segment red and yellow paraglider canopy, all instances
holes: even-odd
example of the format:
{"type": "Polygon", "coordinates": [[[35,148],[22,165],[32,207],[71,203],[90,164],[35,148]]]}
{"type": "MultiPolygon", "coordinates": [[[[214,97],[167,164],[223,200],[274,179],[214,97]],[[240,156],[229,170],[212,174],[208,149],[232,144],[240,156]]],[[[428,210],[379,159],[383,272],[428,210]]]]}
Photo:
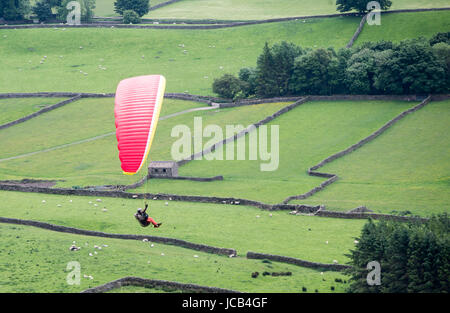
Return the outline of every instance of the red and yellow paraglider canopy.
{"type": "Polygon", "coordinates": [[[124,174],[132,175],[137,173],[145,163],[153,140],[163,100],[165,87],[165,78],[160,75],[148,75],[125,79],[120,82],[117,88],[115,96],[115,117],[116,135],[118,143],[119,157],[124,174]]]}

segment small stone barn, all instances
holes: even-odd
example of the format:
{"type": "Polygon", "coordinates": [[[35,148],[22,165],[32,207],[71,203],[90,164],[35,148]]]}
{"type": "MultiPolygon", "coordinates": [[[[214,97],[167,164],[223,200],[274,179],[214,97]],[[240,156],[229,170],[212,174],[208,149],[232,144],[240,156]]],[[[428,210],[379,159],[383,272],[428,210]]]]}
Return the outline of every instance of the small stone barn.
{"type": "Polygon", "coordinates": [[[152,176],[169,177],[177,177],[178,175],[178,165],[176,162],[172,161],[151,161],[148,170],[148,174],[152,176]]]}

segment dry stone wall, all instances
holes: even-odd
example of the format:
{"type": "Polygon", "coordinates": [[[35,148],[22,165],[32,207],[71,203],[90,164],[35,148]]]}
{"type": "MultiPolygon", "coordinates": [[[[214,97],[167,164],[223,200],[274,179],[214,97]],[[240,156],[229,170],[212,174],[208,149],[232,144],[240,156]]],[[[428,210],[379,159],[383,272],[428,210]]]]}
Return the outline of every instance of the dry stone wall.
{"type": "Polygon", "coordinates": [[[21,118],[17,119],[18,120],[13,121],[0,125],[0,130],[3,129],[7,128],[12,126],[26,121],[38,116],[42,114],[50,111],[63,106],[67,104],[75,101],[81,98],[81,97],[82,96],[78,95],[69,99],[62,101],[58,103],[44,108],[38,111],[21,118]]]}
{"type": "Polygon", "coordinates": [[[109,291],[115,289],[128,286],[135,286],[149,288],[161,288],[173,290],[180,290],[184,292],[193,293],[239,293],[239,291],[232,290],[214,287],[203,286],[194,284],[188,284],[170,281],[160,280],[146,279],[138,277],[126,277],[95,287],[82,291],[82,293],[101,293],[109,291]]]}
{"type": "Polygon", "coordinates": [[[251,252],[250,251],[246,254],[248,259],[265,259],[273,261],[286,263],[304,267],[337,271],[341,271],[352,267],[347,265],[335,264],[327,264],[308,261],[290,257],[275,255],[259,253],[251,252]]]}

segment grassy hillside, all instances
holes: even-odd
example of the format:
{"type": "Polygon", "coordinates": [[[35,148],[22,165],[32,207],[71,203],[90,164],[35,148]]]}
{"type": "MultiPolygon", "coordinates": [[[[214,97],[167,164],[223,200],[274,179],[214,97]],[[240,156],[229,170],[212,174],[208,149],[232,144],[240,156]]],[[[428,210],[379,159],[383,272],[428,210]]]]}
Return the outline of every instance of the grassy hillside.
{"type": "Polygon", "coordinates": [[[422,12],[393,14],[386,14],[381,16],[381,25],[370,25],[366,24],[357,40],[355,44],[357,45],[363,42],[372,41],[388,40],[396,42],[406,39],[422,37],[431,38],[436,32],[447,32],[450,28],[450,11],[441,11],[437,12],[422,12]]]}
{"type": "Polygon", "coordinates": [[[266,41],[272,44],[283,40],[291,41],[306,47],[344,46],[353,33],[358,24],[359,18],[350,19],[333,19],[313,20],[305,22],[298,21],[213,30],[114,29],[109,28],[95,29],[62,29],[0,30],[0,57],[3,61],[0,77],[0,92],[45,91],[114,92],[118,82],[123,78],[151,73],[157,73],[165,75],[167,79],[167,92],[186,92],[197,94],[212,94],[211,86],[213,79],[227,73],[235,73],[242,67],[256,65],[256,58],[261,52],[266,41]],[[340,33],[327,31],[335,27],[340,28],[340,33]],[[44,56],[48,57],[42,65],[40,61],[44,56]]]}
{"type": "Polygon", "coordinates": [[[331,292],[331,286],[335,286],[335,292],[343,292],[346,284],[334,282],[335,278],[348,279],[338,272],[324,272],[288,265],[273,263],[264,263],[259,260],[248,260],[243,257],[229,258],[171,246],[156,244],[152,248],[148,242],[98,238],[59,233],[23,226],[0,224],[0,241],[3,252],[7,258],[0,268],[0,292],[55,292],[59,293],[78,292],[126,276],[135,276],[153,279],[167,280],[232,289],[249,292],[301,292],[302,285],[308,288],[308,292],[314,292],[315,288],[320,292],[331,292]],[[77,260],[81,267],[81,285],[68,285],[66,278],[68,274],[67,263],[77,260]],[[251,278],[251,273],[255,271],[292,272],[292,276],[277,277],[261,276],[256,279],[251,278]],[[74,240],[76,245],[82,248],[78,251],[68,251],[74,240]],[[102,250],[94,249],[94,245],[101,246],[102,250]]]}
{"type": "Polygon", "coordinates": [[[249,251],[283,255],[324,263],[332,263],[335,259],[342,265],[348,260],[345,255],[354,245],[354,238],[358,236],[365,221],[327,218],[308,216],[293,216],[284,211],[267,212],[253,207],[171,201],[166,206],[164,201],[150,200],[149,214],[164,225],[157,229],[140,227],[133,215],[144,204],[143,200],[108,198],[101,198],[102,202],[97,202],[95,197],[85,197],[31,194],[0,191],[1,198],[0,216],[43,221],[54,224],[112,233],[150,235],[174,238],[220,247],[236,249],[239,256],[243,256],[249,251]],[[103,207],[108,212],[102,212],[103,207]]]}
{"type": "Polygon", "coordinates": [[[450,117],[450,101],[432,102],[427,106],[402,120],[374,141],[364,146],[351,154],[326,165],[319,171],[339,174],[340,180],[307,200],[294,201],[298,203],[322,203],[331,209],[342,210],[364,205],[374,210],[389,213],[394,210],[398,212],[409,210],[415,214],[428,215],[435,213],[448,211],[450,207],[448,201],[450,197],[449,188],[450,166],[448,162],[448,157],[450,153],[449,126],[448,121],[450,117]]]}
{"type": "MultiPolygon", "coordinates": [[[[282,0],[248,0],[244,1],[232,0],[184,0],[150,12],[146,17],[157,18],[198,19],[256,20],[261,19],[296,16],[302,16],[337,13],[335,0],[304,0],[300,1],[282,0]]],[[[446,7],[450,5],[447,0],[435,0],[431,1],[421,0],[394,0],[391,9],[406,9],[446,7]]],[[[97,0],[95,12],[96,16],[110,16],[117,15],[114,11],[114,0],[97,0]]],[[[153,6],[167,0],[150,0],[150,5],[153,6]]]]}
{"type": "MultiPolygon", "coordinates": [[[[113,109],[113,99],[106,99],[85,99],[69,104],[64,107],[47,113],[25,123],[3,130],[0,134],[1,141],[7,149],[1,151],[0,155],[2,159],[18,156],[32,152],[36,152],[92,138],[101,135],[106,135],[98,139],[10,160],[0,160],[0,171],[2,178],[40,177],[66,179],[62,186],[85,185],[122,184],[129,184],[137,181],[144,172],[134,176],[123,175],[120,168],[115,131],[113,109]]],[[[192,128],[194,115],[202,117],[205,124],[210,123],[222,126],[228,123],[241,123],[245,125],[256,122],[284,107],[287,103],[272,103],[231,109],[216,109],[208,111],[193,112],[160,121],[152,147],[150,156],[151,160],[171,160],[171,145],[177,138],[171,136],[172,128],[176,125],[185,124],[192,128]]],[[[161,116],[167,116],[166,111],[178,110],[169,108],[176,105],[180,111],[186,108],[185,101],[180,101],[169,100],[164,103],[161,116]]]]}
{"type": "Polygon", "coordinates": [[[38,111],[46,107],[57,103],[64,100],[64,98],[17,98],[15,99],[0,99],[0,125],[16,120],[38,111]]]}
{"type": "MultiPolygon", "coordinates": [[[[326,157],[351,145],[370,134],[396,115],[410,107],[414,104],[407,102],[395,102],[373,101],[364,102],[354,101],[339,101],[335,102],[308,102],[272,121],[269,125],[279,125],[280,139],[279,167],[274,171],[260,171],[260,164],[268,162],[259,160],[253,161],[249,160],[247,153],[246,161],[226,160],[222,149],[216,151],[223,154],[224,160],[210,160],[192,161],[179,169],[180,175],[209,177],[217,175],[223,175],[225,180],[208,183],[198,182],[158,180],[150,180],[148,187],[144,186],[137,189],[141,191],[147,188],[153,192],[218,196],[232,196],[272,203],[279,203],[289,196],[304,193],[321,183],[325,179],[306,175],[307,169],[326,157]]],[[[248,152],[248,143],[246,147],[248,152]]]]}

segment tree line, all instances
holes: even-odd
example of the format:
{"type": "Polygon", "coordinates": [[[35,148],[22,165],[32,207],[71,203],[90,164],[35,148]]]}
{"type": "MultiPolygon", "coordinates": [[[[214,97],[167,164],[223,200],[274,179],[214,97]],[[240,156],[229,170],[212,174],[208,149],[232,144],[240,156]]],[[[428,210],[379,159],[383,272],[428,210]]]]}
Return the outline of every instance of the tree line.
{"type": "MultiPolygon", "coordinates": [[[[0,0],[0,17],[8,21],[12,21],[23,20],[29,17],[33,14],[42,22],[46,22],[52,20],[56,20],[60,22],[66,22],[67,16],[69,12],[66,5],[73,0],[37,0],[32,6],[29,0],[0,0]]],[[[127,24],[132,23],[140,23],[141,17],[149,12],[150,6],[149,0],[116,0],[114,3],[115,12],[123,16],[123,23],[127,24]]],[[[94,11],[96,4],[95,0],[75,0],[80,4],[81,14],[81,21],[86,22],[90,22],[94,16],[94,11]]]]}
{"type": "Polygon", "coordinates": [[[425,222],[403,222],[383,221],[375,222],[370,220],[364,225],[361,235],[357,242],[356,248],[349,253],[351,269],[347,272],[351,276],[348,292],[358,293],[450,293],[450,217],[445,213],[440,215],[434,216],[425,222]],[[379,284],[369,285],[367,281],[368,272],[367,263],[377,261],[380,265],[380,279],[379,284]]]}
{"type": "Polygon", "coordinates": [[[212,86],[213,92],[224,98],[235,100],[254,97],[265,98],[285,96],[351,94],[415,94],[446,93],[450,92],[450,32],[437,34],[429,40],[422,38],[402,41],[397,44],[389,41],[371,42],[366,42],[357,47],[343,48],[337,51],[332,48],[322,49],[314,49],[306,48],[287,42],[277,43],[271,46],[266,43],[256,62],[256,67],[249,67],[241,68],[237,76],[230,74],[226,74],[219,78],[215,79],[212,86]]]}

